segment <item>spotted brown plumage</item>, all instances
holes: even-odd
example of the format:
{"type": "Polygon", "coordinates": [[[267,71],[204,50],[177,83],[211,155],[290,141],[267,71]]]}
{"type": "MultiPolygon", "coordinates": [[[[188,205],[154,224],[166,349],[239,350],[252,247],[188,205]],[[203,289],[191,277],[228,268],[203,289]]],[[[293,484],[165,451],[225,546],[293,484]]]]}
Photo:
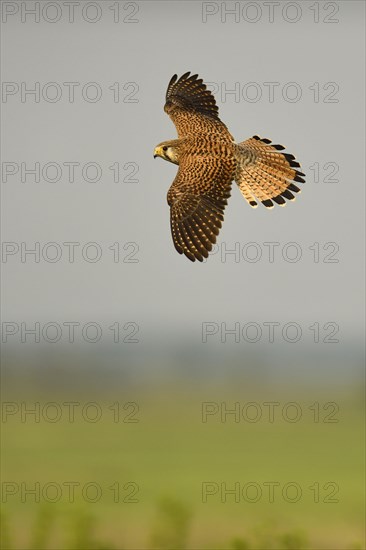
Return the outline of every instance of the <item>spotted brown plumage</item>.
{"type": "Polygon", "coordinates": [[[274,144],[269,140],[256,136],[237,144],[224,123],[219,118],[215,99],[202,80],[188,72],[179,78],[174,74],[168,85],[164,109],[170,117],[177,129],[178,139],[162,142],[155,148],[154,157],[158,156],[179,166],[177,174],[168,192],[167,198],[170,209],[171,232],[176,250],[193,261],[207,258],[218,235],[224,218],[224,211],[231,192],[232,181],[235,180],[246,201],[255,208],[259,200],[266,208],[273,208],[274,204],[285,205],[287,200],[293,200],[300,189],[294,182],[304,183],[303,174],[299,169],[300,165],[293,155],[283,152],[284,146],[274,144]]]}

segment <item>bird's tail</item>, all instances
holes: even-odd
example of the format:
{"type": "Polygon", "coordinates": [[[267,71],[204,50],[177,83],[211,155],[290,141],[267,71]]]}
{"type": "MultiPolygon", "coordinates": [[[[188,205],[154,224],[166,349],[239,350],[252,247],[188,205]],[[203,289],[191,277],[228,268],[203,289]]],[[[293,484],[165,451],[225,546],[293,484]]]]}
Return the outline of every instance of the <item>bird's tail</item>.
{"type": "Polygon", "coordinates": [[[301,189],[292,182],[304,183],[304,173],[300,171],[300,165],[292,154],[282,152],[285,148],[281,145],[274,144],[268,139],[255,136],[238,144],[238,167],[235,179],[244,197],[253,208],[257,207],[259,201],[268,208],[273,208],[274,203],[284,206],[287,200],[295,200],[294,194],[299,193],[301,189]]]}

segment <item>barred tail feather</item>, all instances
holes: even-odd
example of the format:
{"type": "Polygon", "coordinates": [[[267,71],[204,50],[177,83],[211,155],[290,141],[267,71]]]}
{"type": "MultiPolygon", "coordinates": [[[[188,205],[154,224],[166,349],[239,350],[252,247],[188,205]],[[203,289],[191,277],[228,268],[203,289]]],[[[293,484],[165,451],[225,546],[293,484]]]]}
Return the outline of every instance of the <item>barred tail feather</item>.
{"type": "Polygon", "coordinates": [[[239,167],[235,179],[246,201],[253,207],[257,206],[257,199],[268,208],[273,208],[275,203],[281,206],[286,206],[286,200],[293,201],[296,194],[301,192],[300,188],[293,182],[304,183],[304,173],[300,171],[301,167],[299,163],[292,154],[281,152],[286,148],[281,145],[273,144],[268,138],[253,137],[239,144],[239,167]]]}

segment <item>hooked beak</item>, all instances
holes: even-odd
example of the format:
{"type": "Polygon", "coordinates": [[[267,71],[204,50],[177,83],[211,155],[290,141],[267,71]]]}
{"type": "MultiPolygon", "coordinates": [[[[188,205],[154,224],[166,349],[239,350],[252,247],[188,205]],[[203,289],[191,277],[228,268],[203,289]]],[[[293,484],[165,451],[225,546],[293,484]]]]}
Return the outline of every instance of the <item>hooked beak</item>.
{"type": "Polygon", "coordinates": [[[161,156],[161,148],[159,147],[155,147],[153,157],[154,155],[154,159],[159,156],[161,156]]]}

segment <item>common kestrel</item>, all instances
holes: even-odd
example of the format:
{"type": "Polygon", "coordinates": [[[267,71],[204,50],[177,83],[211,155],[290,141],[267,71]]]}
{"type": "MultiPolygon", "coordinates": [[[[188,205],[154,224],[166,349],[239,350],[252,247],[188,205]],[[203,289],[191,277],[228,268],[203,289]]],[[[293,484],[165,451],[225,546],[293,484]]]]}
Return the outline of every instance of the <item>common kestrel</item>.
{"type": "Polygon", "coordinates": [[[175,74],[171,79],[167,89],[164,109],[173,121],[178,133],[178,139],[162,142],[154,149],[154,158],[158,156],[179,166],[177,174],[167,194],[167,200],[170,207],[170,219],[173,241],[177,251],[193,261],[206,259],[218,235],[224,218],[224,210],[231,193],[231,185],[234,179],[242,194],[251,207],[258,207],[257,200],[268,208],[273,208],[274,203],[284,206],[287,200],[295,200],[294,193],[299,193],[300,189],[293,182],[305,182],[300,165],[292,154],[282,152],[285,148],[257,135],[237,144],[224,123],[219,119],[215,98],[197,74],[193,75],[188,72],[178,78],[175,74]]]}

